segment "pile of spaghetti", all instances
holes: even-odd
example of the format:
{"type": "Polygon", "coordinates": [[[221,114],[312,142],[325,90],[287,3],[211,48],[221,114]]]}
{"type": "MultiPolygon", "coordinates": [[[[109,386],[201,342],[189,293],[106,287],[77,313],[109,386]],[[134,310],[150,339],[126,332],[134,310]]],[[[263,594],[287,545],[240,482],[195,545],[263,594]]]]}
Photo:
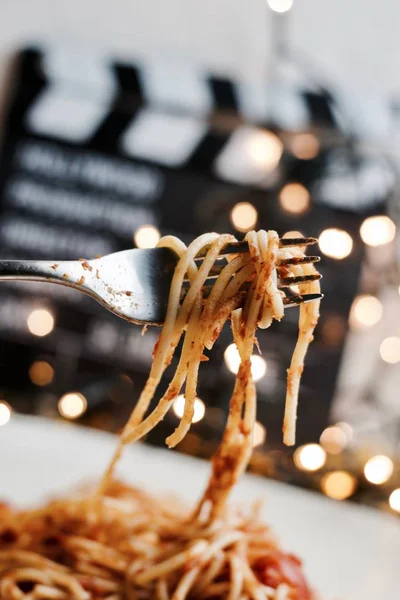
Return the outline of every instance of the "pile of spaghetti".
{"type": "MultiPolygon", "coordinates": [[[[180,257],[172,281],[166,319],[154,351],[153,363],[147,383],[122,433],[113,458],[96,492],[52,503],[44,508],[25,512],[16,512],[5,506],[0,509],[0,600],[72,599],[183,600],[195,599],[260,600],[311,600],[312,595],[303,577],[299,560],[281,551],[269,530],[258,518],[256,506],[247,515],[227,504],[229,493],[249,462],[256,414],[256,392],[251,371],[251,361],[257,328],[266,328],[284,316],[284,296],[278,286],[278,275],[295,277],[315,274],[313,263],[302,263],[303,251],[297,247],[281,247],[276,232],[259,231],[246,234],[249,252],[230,255],[210,290],[204,286],[226,246],[236,241],[232,235],[204,234],[187,246],[174,237],[163,237],[159,245],[171,248],[180,257]],[[228,319],[240,357],[240,364],[234,385],[226,427],[219,447],[213,458],[209,482],[195,510],[189,513],[175,500],[157,499],[114,481],[113,472],[124,446],[143,437],[162,420],[183,387],[185,399],[184,413],[178,427],[166,440],[170,448],[179,443],[189,430],[193,418],[199,368],[228,319]],[[177,368],[165,394],[152,405],[161,378],[171,362],[181,337],[183,342],[177,368]],[[185,290],[184,279],[189,279],[190,286],[185,290]],[[195,259],[203,256],[200,265],[195,259]]],[[[297,399],[304,358],[318,318],[318,301],[300,306],[298,339],[289,369],[283,431],[285,444],[294,444],[297,399]]],[[[318,280],[300,286],[300,293],[320,291],[318,280]]]]}

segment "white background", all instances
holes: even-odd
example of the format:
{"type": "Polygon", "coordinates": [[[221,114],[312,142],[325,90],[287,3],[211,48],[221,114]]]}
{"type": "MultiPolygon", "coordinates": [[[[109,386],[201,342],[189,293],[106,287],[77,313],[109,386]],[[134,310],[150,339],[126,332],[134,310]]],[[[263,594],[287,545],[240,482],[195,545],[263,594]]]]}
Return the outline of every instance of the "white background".
{"type": "MultiPolygon", "coordinates": [[[[271,525],[285,547],[303,558],[307,576],[325,600],[398,600],[398,559],[400,552],[400,524],[396,517],[364,507],[333,501],[316,494],[263,478],[245,475],[235,489],[231,499],[245,507],[257,499],[263,501],[262,518],[271,525]]],[[[115,439],[109,435],[70,424],[14,415],[2,430],[0,438],[0,498],[31,507],[45,498],[53,498],[82,485],[86,487],[94,483],[104,470],[115,447],[115,439]]],[[[117,470],[119,478],[157,494],[170,492],[192,505],[196,502],[204,488],[209,472],[209,463],[171,451],[135,444],[127,449],[117,470]]]]}
{"type": "MultiPolygon", "coordinates": [[[[26,42],[35,39],[43,39],[56,43],[100,49],[131,57],[142,55],[160,57],[166,59],[195,61],[203,66],[227,73],[239,73],[258,78],[266,71],[271,35],[271,13],[264,0],[67,0],[0,0],[0,76],[4,77],[7,59],[13,51],[26,42]]],[[[400,87],[399,42],[400,9],[397,0],[294,0],[289,26],[293,47],[304,52],[320,66],[321,70],[339,84],[370,93],[396,95],[400,87]]]]}

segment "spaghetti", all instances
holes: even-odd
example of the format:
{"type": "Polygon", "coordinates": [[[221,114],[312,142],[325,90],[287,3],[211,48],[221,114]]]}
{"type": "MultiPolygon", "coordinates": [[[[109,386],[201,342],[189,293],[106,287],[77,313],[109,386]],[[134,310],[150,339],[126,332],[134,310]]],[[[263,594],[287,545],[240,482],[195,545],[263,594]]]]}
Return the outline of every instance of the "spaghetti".
{"type": "MultiPolygon", "coordinates": [[[[113,458],[95,495],[55,502],[42,509],[17,514],[6,507],[0,513],[0,599],[5,600],[67,599],[150,600],[226,599],[231,600],[310,600],[312,596],[303,577],[298,559],[280,551],[268,528],[260,522],[255,508],[248,516],[226,505],[229,493],[249,462],[256,414],[256,392],[251,370],[251,361],[257,328],[266,328],[284,316],[283,294],[278,288],[278,274],[282,260],[291,258],[293,263],[284,267],[284,276],[315,273],[313,265],[297,263],[304,253],[298,248],[281,248],[275,231],[247,233],[248,253],[231,255],[217,277],[209,295],[205,297],[205,284],[225,246],[237,240],[232,235],[206,234],[196,239],[187,248],[179,239],[169,236],[161,239],[159,245],[173,249],[179,257],[172,281],[166,319],[153,354],[153,363],[147,383],[121,435],[113,458]],[[191,515],[176,504],[158,500],[114,481],[113,472],[124,446],[143,437],[165,417],[174,400],[184,387],[185,407],[179,425],[166,441],[169,447],[177,445],[187,433],[193,419],[199,369],[227,320],[231,321],[232,333],[241,359],[230,404],[228,419],[220,445],[213,458],[210,478],[202,497],[191,515]],[[167,390],[152,409],[151,404],[165,370],[169,365],[182,337],[183,343],[177,367],[167,390]],[[189,280],[190,286],[182,298],[185,278],[189,280]],[[195,261],[199,255],[204,257],[199,267],[195,261]]],[[[284,442],[294,444],[297,399],[304,358],[318,318],[318,302],[300,306],[298,339],[289,370],[284,422],[284,442]]],[[[303,283],[299,293],[319,291],[319,282],[303,283]]]]}

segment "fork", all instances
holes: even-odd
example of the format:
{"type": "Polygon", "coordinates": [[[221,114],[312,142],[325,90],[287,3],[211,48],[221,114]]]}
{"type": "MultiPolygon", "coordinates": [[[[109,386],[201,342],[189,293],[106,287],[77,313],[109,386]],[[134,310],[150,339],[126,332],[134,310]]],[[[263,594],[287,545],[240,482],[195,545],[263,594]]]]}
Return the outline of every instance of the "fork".
{"type": "MultiPolygon", "coordinates": [[[[168,248],[154,248],[152,249],[131,249],[88,260],[82,259],[71,261],[0,260],[0,280],[25,280],[55,283],[74,288],[88,295],[119,317],[134,323],[155,325],[162,324],[166,314],[170,285],[178,257],[168,248]]],[[[290,286],[319,279],[319,274],[296,277],[280,277],[279,268],[292,264],[314,263],[320,260],[318,256],[306,256],[301,258],[284,259],[278,264],[278,287],[288,291],[284,301],[285,306],[290,307],[322,298],[322,294],[306,294],[301,296],[290,291],[290,286]]],[[[226,255],[248,251],[247,242],[237,242],[226,246],[214,266],[206,282],[204,291],[205,295],[211,289],[213,281],[226,263],[226,255]]],[[[297,239],[281,238],[280,247],[313,245],[317,241],[313,238],[301,238],[297,239]]],[[[204,255],[195,258],[200,262],[204,255]]]]}

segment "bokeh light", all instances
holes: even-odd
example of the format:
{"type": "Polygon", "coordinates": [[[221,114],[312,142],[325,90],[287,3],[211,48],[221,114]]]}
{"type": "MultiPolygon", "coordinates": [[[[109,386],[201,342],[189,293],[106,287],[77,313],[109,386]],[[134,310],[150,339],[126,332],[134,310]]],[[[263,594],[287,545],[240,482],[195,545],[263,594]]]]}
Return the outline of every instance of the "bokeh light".
{"type": "Polygon", "coordinates": [[[331,258],[341,260],[349,256],[353,247],[353,240],[349,233],[339,228],[328,228],[321,233],[319,237],[319,246],[322,253],[331,258]]]}
{"type": "Polygon", "coordinates": [[[328,453],[333,454],[339,454],[344,449],[347,444],[347,437],[344,431],[339,427],[335,426],[331,426],[326,428],[322,433],[320,437],[320,442],[323,447],[328,453]]]}
{"type": "Polygon", "coordinates": [[[39,337],[43,337],[49,334],[53,330],[54,326],[54,318],[50,311],[46,309],[34,309],[29,315],[27,319],[27,325],[30,332],[34,335],[39,337]]]}
{"type": "Polygon", "coordinates": [[[391,336],[383,340],[380,346],[380,355],[382,359],[386,362],[390,364],[394,364],[400,362],[400,337],[391,336]]]}
{"type": "Polygon", "coordinates": [[[297,159],[304,160],[310,160],[316,157],[319,151],[320,147],[319,141],[316,136],[310,133],[303,133],[294,135],[290,143],[290,150],[297,159]]]}
{"type": "Polygon", "coordinates": [[[225,363],[227,367],[232,373],[236,374],[238,371],[240,363],[240,356],[236,344],[232,343],[225,349],[224,356],[225,363]]]}
{"type": "Polygon", "coordinates": [[[287,183],[281,190],[279,196],[280,205],[285,212],[293,214],[302,214],[307,211],[310,205],[310,195],[306,187],[299,183],[287,183]]]}
{"type": "Polygon", "coordinates": [[[334,471],[327,474],[321,479],[321,490],[329,497],[336,500],[345,500],[354,494],[357,486],[357,481],[355,477],[346,471],[334,471]]]}
{"type": "Polygon", "coordinates": [[[352,440],[354,433],[352,426],[349,423],[341,421],[343,422],[338,422],[336,423],[336,427],[340,428],[345,434],[348,442],[352,440]]]}
{"type": "Polygon", "coordinates": [[[258,381],[263,378],[266,373],[267,369],[267,364],[264,358],[259,355],[255,354],[251,356],[251,369],[253,380],[257,382],[258,381]]]}
{"type": "Polygon", "coordinates": [[[258,421],[256,421],[254,425],[253,440],[253,447],[255,447],[260,446],[264,444],[266,440],[266,429],[263,424],[258,421]]]}
{"type": "Polygon", "coordinates": [[[279,13],[283,13],[287,12],[292,8],[293,4],[293,0],[267,0],[267,2],[270,8],[275,12],[279,13]]]}
{"type": "Polygon", "coordinates": [[[366,479],[371,483],[378,485],[385,483],[389,480],[393,472],[393,463],[391,459],[387,456],[383,455],[376,455],[367,461],[364,467],[364,474],[366,479]]]}
{"type": "Polygon", "coordinates": [[[291,231],[288,231],[284,233],[282,237],[285,238],[293,238],[295,239],[304,237],[304,235],[302,232],[295,230],[291,231]]]}
{"type": "MultiPolygon", "coordinates": [[[[205,404],[200,398],[196,397],[194,404],[194,414],[192,419],[192,423],[196,423],[203,419],[205,412],[205,404]]],[[[185,399],[183,394],[178,396],[174,401],[173,405],[173,409],[175,413],[178,418],[182,418],[184,413],[185,403],[185,399]]]]}
{"type": "Polygon", "coordinates": [[[154,248],[159,241],[161,236],[159,230],[155,226],[151,225],[143,225],[136,230],[134,236],[134,241],[136,246],[141,249],[150,248],[154,248]]]}
{"type": "MultiPolygon", "coordinates": [[[[224,357],[225,363],[227,367],[232,373],[237,374],[240,364],[240,356],[236,344],[232,343],[226,349],[224,353],[224,357]]],[[[251,366],[252,376],[254,381],[258,381],[263,378],[266,373],[267,369],[267,364],[264,358],[259,355],[255,354],[251,356],[251,366]]]]}
{"type": "Polygon", "coordinates": [[[270,171],[278,166],[283,150],[283,143],[277,135],[270,131],[264,130],[257,130],[251,137],[249,141],[248,151],[250,158],[258,168],[270,171]]]}
{"type": "Polygon", "coordinates": [[[377,324],[382,319],[383,309],[381,302],[374,296],[366,294],[367,295],[360,295],[355,298],[352,304],[349,321],[351,326],[355,329],[361,329],[371,327],[377,324]]]}
{"type": "Polygon", "coordinates": [[[72,420],[76,419],[82,415],[86,411],[87,405],[87,401],[84,395],[79,392],[71,392],[63,395],[59,400],[58,405],[58,409],[60,413],[64,418],[72,420]]]}
{"type": "Polygon", "coordinates": [[[389,504],[391,508],[395,511],[400,513],[400,488],[394,490],[391,494],[389,498],[389,504]]]}
{"type": "Polygon", "coordinates": [[[54,375],[54,370],[52,366],[48,362],[44,361],[36,361],[31,364],[29,371],[29,375],[30,379],[35,385],[40,386],[44,386],[48,385],[52,382],[54,375]]]}
{"type": "Polygon", "coordinates": [[[258,218],[258,214],[256,209],[251,203],[247,202],[238,202],[232,209],[230,215],[231,221],[233,225],[238,231],[245,232],[254,229],[257,223],[258,218]]]}
{"type": "Polygon", "coordinates": [[[372,216],[365,219],[360,228],[360,234],[364,243],[370,246],[375,247],[390,243],[394,239],[396,232],[396,227],[393,221],[387,216],[384,215],[380,216],[372,216]]]}
{"type": "Polygon", "coordinates": [[[324,449],[319,444],[311,443],[298,447],[294,454],[294,461],[297,467],[302,470],[309,471],[316,471],[323,467],[326,461],[326,453],[324,449]]]}
{"type": "Polygon", "coordinates": [[[6,402],[4,401],[0,401],[0,426],[6,425],[9,421],[11,416],[11,409],[10,405],[6,402]]]}

